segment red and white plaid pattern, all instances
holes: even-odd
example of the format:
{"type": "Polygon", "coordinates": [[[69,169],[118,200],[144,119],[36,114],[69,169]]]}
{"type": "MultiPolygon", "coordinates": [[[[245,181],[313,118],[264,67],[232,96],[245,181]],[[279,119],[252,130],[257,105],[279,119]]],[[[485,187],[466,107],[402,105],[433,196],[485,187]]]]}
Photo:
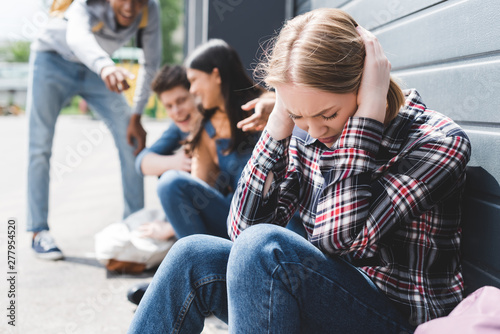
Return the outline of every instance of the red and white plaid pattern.
{"type": "Polygon", "coordinates": [[[366,118],[350,118],[337,142],[330,149],[297,127],[291,137],[278,142],[264,131],[241,177],[233,199],[228,220],[229,235],[234,240],[246,227],[260,223],[270,223],[285,226],[298,208],[310,242],[326,254],[342,256],[365,272],[381,290],[411,316],[410,322],[417,324],[449,313],[462,300],[463,288],[460,260],[460,206],[465,177],[465,169],[470,156],[470,143],[464,131],[450,119],[440,113],[428,110],[415,90],[405,91],[406,102],[399,114],[386,128],[379,122],[366,118]],[[261,196],[267,175],[272,171],[275,179],[266,197],[261,196]]]}

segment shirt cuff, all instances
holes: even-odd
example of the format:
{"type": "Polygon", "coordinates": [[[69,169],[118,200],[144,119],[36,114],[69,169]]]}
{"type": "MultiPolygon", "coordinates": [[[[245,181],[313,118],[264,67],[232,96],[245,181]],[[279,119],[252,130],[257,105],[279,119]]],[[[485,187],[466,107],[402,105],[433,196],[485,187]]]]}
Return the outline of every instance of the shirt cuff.
{"type": "Polygon", "coordinates": [[[109,66],[115,66],[115,64],[112,59],[103,57],[98,59],[94,62],[94,69],[93,69],[98,76],[100,77],[101,73],[103,68],[109,66]]]}
{"type": "Polygon", "coordinates": [[[265,129],[262,134],[260,139],[255,148],[254,152],[253,167],[260,173],[267,176],[271,170],[274,175],[273,180],[267,193],[263,198],[264,203],[266,202],[285,178],[288,166],[288,149],[291,136],[282,140],[275,140],[265,129]]]}
{"type": "Polygon", "coordinates": [[[135,160],[135,168],[137,173],[142,177],[144,177],[141,166],[142,162],[142,161],[147,154],[151,152],[150,151],[148,148],[144,148],[137,156],[135,160]]]}
{"type": "Polygon", "coordinates": [[[132,108],[132,113],[135,114],[143,114],[143,112],[147,105],[148,101],[148,99],[144,100],[146,101],[142,101],[142,100],[134,104],[132,108]]]}
{"type": "Polygon", "coordinates": [[[360,117],[350,117],[348,120],[339,139],[338,149],[355,148],[366,151],[374,155],[377,154],[381,143],[384,126],[382,123],[370,118],[360,117]]]}
{"type": "Polygon", "coordinates": [[[288,145],[289,138],[284,139],[279,141],[274,139],[267,131],[265,128],[260,138],[255,147],[254,151],[253,158],[255,165],[261,166],[263,170],[260,171],[267,173],[272,170],[274,171],[280,166],[276,166],[279,161],[282,160],[283,156],[288,145]]]}

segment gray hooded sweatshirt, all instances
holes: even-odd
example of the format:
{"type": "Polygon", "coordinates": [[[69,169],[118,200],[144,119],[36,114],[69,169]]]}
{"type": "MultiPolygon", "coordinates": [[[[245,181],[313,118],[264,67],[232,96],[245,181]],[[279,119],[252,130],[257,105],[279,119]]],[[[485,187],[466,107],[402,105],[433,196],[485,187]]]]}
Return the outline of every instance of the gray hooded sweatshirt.
{"type": "MultiPolygon", "coordinates": [[[[32,44],[32,51],[51,51],[56,52],[69,61],[82,63],[99,76],[104,66],[115,65],[110,55],[128,42],[136,35],[144,12],[137,17],[134,23],[127,27],[121,27],[117,25],[112,8],[107,0],[75,0],[66,11],[63,17],[52,17],[32,44]],[[97,32],[91,32],[98,25],[103,25],[97,32]]],[[[149,98],[151,91],[150,85],[161,62],[161,35],[160,12],[158,0],[149,0],[147,13],[148,17],[147,24],[141,33],[144,58],[142,65],[139,71],[134,99],[133,113],[139,114],[143,112],[149,98]]]]}

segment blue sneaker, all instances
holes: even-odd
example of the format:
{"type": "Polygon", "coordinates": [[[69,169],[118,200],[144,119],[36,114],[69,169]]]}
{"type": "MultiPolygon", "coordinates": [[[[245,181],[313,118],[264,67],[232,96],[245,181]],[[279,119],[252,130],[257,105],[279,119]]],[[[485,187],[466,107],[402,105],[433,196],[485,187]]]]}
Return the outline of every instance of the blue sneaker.
{"type": "Polygon", "coordinates": [[[56,246],[54,241],[52,237],[47,230],[43,230],[36,234],[36,235],[33,239],[32,244],[32,248],[35,253],[35,255],[39,258],[47,260],[59,260],[64,257],[60,249],[56,246]]]}

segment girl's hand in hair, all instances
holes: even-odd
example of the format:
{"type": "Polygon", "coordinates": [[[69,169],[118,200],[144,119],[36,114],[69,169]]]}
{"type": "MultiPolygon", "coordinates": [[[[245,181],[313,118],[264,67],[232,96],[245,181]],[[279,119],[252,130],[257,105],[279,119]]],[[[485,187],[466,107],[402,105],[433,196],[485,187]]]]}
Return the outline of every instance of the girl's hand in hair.
{"type": "Polygon", "coordinates": [[[243,110],[248,111],[254,109],[254,113],[250,116],[243,120],[237,123],[237,127],[241,129],[245,132],[252,131],[262,131],[266,125],[268,121],[270,115],[273,109],[276,99],[274,93],[270,92],[266,92],[259,97],[248,102],[241,107],[243,110]]]}
{"type": "Polygon", "coordinates": [[[362,27],[358,25],[357,30],[364,42],[366,53],[364,68],[361,82],[357,97],[358,109],[353,117],[365,117],[374,119],[384,124],[387,105],[387,95],[390,83],[390,75],[391,65],[384,52],[376,36],[362,27]]]}
{"type": "Polygon", "coordinates": [[[269,134],[276,140],[281,140],[291,136],[295,124],[286,110],[279,96],[279,92],[276,90],[276,102],[273,109],[271,113],[266,127],[269,134]]]}

